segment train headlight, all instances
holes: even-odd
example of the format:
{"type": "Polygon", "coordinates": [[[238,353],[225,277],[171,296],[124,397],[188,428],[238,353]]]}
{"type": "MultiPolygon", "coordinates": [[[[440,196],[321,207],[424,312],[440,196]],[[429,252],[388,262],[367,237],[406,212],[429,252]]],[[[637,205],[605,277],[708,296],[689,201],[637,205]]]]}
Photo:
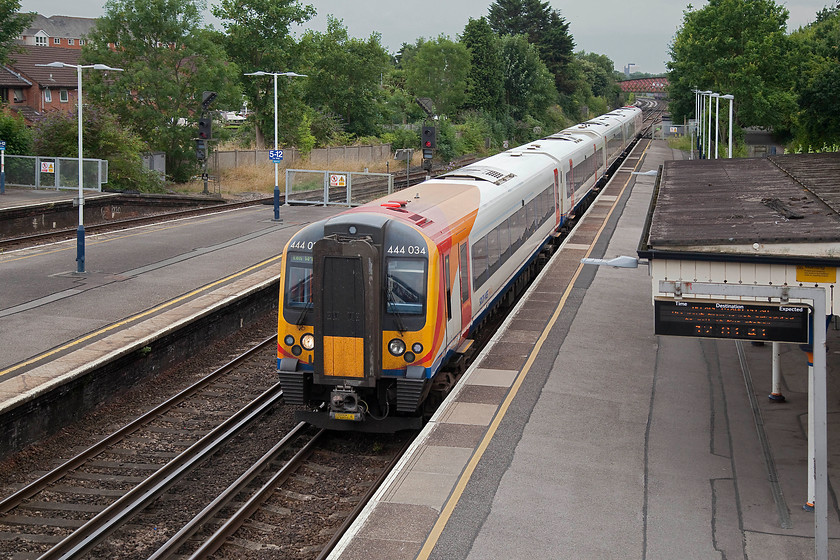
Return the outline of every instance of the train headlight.
{"type": "Polygon", "coordinates": [[[388,349],[390,353],[394,356],[400,356],[404,353],[406,349],[406,345],[402,340],[398,339],[392,339],[388,344],[388,349]]]}
{"type": "Polygon", "coordinates": [[[294,337],[291,335],[286,335],[284,339],[284,341],[287,346],[291,346],[294,345],[295,341],[294,337]]]}
{"type": "Polygon", "coordinates": [[[414,353],[412,352],[406,352],[403,357],[406,362],[408,363],[412,363],[415,361],[416,357],[414,353]]]}
{"type": "Polygon", "coordinates": [[[421,343],[417,342],[412,345],[412,351],[416,354],[418,354],[422,353],[423,349],[423,345],[421,343]]]}
{"type": "Polygon", "coordinates": [[[315,338],[313,334],[307,333],[302,336],[300,342],[302,347],[308,351],[312,351],[314,347],[315,343],[315,338]]]}

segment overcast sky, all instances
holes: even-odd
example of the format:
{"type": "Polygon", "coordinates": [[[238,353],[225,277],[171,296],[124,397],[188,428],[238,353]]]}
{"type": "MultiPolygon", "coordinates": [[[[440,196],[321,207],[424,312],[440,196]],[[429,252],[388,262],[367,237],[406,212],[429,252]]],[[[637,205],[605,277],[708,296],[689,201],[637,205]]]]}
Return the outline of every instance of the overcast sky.
{"type": "MultiPolygon", "coordinates": [[[[620,71],[629,63],[635,63],[639,72],[664,73],[670,41],[681,24],[683,11],[690,2],[683,0],[651,0],[641,3],[624,0],[549,0],[552,8],[561,10],[561,14],[569,23],[577,50],[606,54],[620,71]]],[[[381,33],[383,45],[392,52],[398,51],[402,43],[414,43],[418,37],[433,38],[443,34],[455,40],[471,17],[476,19],[487,14],[491,0],[423,0],[407,3],[394,0],[302,0],[302,4],[312,4],[318,14],[304,26],[294,30],[298,36],[306,29],[325,31],[327,13],[342,19],[351,37],[366,38],[373,32],[381,33]]],[[[22,0],[21,10],[36,12],[46,16],[58,15],[97,17],[103,13],[104,0],[77,0],[69,3],[65,0],[22,0]]],[[[814,20],[816,12],[828,4],[834,5],[834,0],[776,0],[790,11],[789,29],[795,29],[814,20]]],[[[692,5],[699,7],[706,4],[706,0],[693,0],[692,5]]],[[[220,26],[208,13],[208,22],[220,26]]]]}

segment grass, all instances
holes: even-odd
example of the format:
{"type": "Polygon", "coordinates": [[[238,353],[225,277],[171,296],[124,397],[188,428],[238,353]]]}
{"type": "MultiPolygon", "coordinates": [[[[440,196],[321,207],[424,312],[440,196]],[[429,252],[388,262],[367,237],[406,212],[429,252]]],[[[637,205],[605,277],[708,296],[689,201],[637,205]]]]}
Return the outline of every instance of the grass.
{"type": "MultiPolygon", "coordinates": [[[[257,165],[248,165],[222,170],[218,177],[220,190],[223,198],[234,198],[239,195],[250,193],[259,193],[268,196],[274,193],[274,166],[270,161],[257,165]]],[[[345,161],[337,160],[330,162],[330,171],[361,172],[367,167],[369,172],[383,173],[389,170],[398,173],[405,170],[405,161],[396,161],[372,163],[367,164],[355,161],[345,161]]],[[[177,185],[173,190],[179,193],[193,194],[202,192],[204,187],[202,178],[198,176],[188,183],[177,185]]],[[[323,167],[310,164],[306,161],[297,161],[290,167],[294,169],[317,170],[324,171],[323,167]]],[[[285,191],[285,176],[286,164],[279,164],[278,169],[278,179],[281,192],[285,191]]],[[[416,166],[421,164],[421,154],[417,152],[410,165],[416,166]]],[[[210,174],[215,175],[211,169],[210,174]]]]}

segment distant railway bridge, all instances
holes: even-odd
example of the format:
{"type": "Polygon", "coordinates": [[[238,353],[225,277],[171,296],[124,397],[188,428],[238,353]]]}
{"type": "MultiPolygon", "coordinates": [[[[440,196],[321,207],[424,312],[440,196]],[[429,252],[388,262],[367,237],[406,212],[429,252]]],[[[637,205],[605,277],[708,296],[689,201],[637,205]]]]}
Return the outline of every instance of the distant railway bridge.
{"type": "Polygon", "coordinates": [[[667,89],[669,82],[667,77],[663,76],[659,77],[654,77],[634,79],[619,82],[618,84],[623,92],[631,92],[637,94],[642,94],[651,96],[657,98],[663,98],[667,96],[667,89]]]}

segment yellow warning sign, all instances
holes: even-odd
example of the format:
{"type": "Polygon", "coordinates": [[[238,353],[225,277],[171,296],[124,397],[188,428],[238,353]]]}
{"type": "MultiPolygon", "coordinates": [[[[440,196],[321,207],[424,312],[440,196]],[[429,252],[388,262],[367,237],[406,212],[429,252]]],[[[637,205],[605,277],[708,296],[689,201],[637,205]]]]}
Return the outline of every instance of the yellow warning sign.
{"type": "Polygon", "coordinates": [[[810,283],[836,283],[837,271],[837,267],[810,266],[798,265],[796,268],[796,278],[797,282],[810,283]]]}

